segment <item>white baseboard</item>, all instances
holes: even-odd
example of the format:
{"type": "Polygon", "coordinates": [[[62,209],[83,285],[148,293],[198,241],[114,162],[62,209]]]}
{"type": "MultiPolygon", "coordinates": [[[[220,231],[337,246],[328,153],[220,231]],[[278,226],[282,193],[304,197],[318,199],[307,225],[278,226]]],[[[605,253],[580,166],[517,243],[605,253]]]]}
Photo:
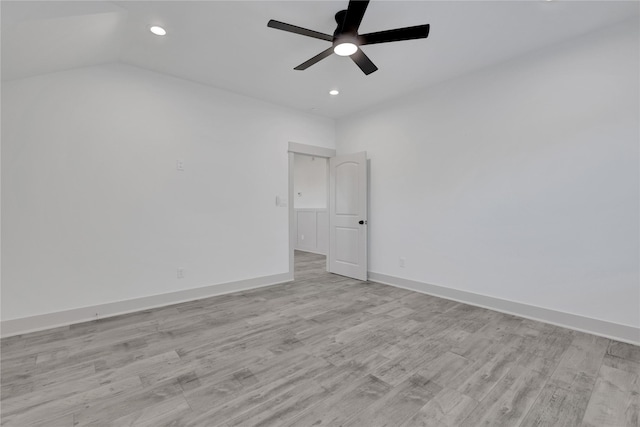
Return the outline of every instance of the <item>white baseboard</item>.
{"type": "MultiPolygon", "coordinates": [[[[144,310],[220,295],[293,281],[293,276],[290,272],[276,275],[267,276],[156,295],[38,315],[22,318],[0,321],[0,337],[6,337],[44,330],[144,310]]],[[[373,272],[369,272],[368,280],[493,310],[617,340],[637,345],[640,344],[640,328],[539,307],[463,291],[373,272]]]]}
{"type": "Polygon", "coordinates": [[[492,310],[559,326],[604,337],[637,345],[640,345],[640,328],[587,317],[526,304],[445,287],[382,274],[369,271],[369,280],[380,283],[414,291],[492,310]]]}
{"type": "Polygon", "coordinates": [[[238,281],[225,283],[161,294],[73,309],[21,318],[5,320],[0,323],[0,337],[6,337],[44,330],[109,317],[201,299],[219,295],[262,287],[292,281],[294,276],[290,273],[284,273],[275,275],[260,277],[238,281]]]}
{"type": "Polygon", "coordinates": [[[294,247],[295,251],[298,251],[311,253],[315,254],[322,255],[326,256],[327,254],[324,252],[306,248],[294,247]]]}

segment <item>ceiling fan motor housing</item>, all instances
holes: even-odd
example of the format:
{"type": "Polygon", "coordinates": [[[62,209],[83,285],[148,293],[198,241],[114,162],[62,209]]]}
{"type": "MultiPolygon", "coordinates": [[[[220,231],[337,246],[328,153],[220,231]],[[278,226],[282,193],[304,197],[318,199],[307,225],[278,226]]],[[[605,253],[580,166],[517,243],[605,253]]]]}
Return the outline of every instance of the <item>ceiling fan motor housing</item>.
{"type": "Polygon", "coordinates": [[[333,46],[343,43],[352,43],[358,46],[360,44],[358,39],[358,35],[356,31],[349,32],[344,30],[344,26],[345,20],[347,14],[347,10],[341,10],[335,14],[335,18],[337,25],[336,29],[333,34],[333,46]]]}

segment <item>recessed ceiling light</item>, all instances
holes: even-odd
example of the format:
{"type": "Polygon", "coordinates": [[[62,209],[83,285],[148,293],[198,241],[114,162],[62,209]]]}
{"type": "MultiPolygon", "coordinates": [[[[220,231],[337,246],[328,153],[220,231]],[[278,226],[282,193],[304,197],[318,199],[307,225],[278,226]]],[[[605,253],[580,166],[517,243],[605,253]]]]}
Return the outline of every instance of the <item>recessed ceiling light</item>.
{"type": "Polygon", "coordinates": [[[150,30],[153,34],[160,36],[164,36],[167,33],[165,29],[159,26],[152,26],[151,25],[150,30]]]}
{"type": "Polygon", "coordinates": [[[342,56],[349,56],[355,53],[358,49],[357,45],[353,43],[349,42],[344,42],[339,44],[334,47],[334,51],[337,55],[342,56]]]}
{"type": "Polygon", "coordinates": [[[333,96],[335,96],[339,94],[339,91],[335,89],[333,89],[329,91],[329,94],[333,96]]]}

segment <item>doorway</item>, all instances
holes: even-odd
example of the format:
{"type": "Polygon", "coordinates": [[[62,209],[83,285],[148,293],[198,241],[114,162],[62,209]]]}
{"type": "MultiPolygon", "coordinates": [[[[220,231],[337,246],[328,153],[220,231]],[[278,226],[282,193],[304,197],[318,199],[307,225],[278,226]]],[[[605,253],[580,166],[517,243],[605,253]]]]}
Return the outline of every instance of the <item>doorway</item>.
{"type": "Polygon", "coordinates": [[[329,221],[328,217],[329,199],[329,172],[328,159],[335,156],[335,150],[325,148],[294,143],[289,143],[289,238],[290,266],[289,271],[293,280],[295,273],[295,259],[300,257],[313,258],[316,264],[324,256],[325,270],[328,270],[327,258],[329,241],[329,221]]]}
{"type": "Polygon", "coordinates": [[[367,219],[368,205],[368,173],[369,167],[365,152],[335,156],[335,150],[289,142],[289,189],[288,193],[289,219],[289,270],[290,280],[294,280],[296,248],[325,258],[325,269],[329,272],[361,280],[367,280],[368,250],[368,223],[367,219]],[[307,174],[311,168],[318,174],[313,179],[316,190],[309,190],[309,176],[299,174],[307,174]],[[298,169],[300,182],[296,185],[296,169],[298,169]],[[325,231],[327,227],[328,218],[328,236],[325,231]],[[321,185],[323,179],[326,185],[321,185]]]}

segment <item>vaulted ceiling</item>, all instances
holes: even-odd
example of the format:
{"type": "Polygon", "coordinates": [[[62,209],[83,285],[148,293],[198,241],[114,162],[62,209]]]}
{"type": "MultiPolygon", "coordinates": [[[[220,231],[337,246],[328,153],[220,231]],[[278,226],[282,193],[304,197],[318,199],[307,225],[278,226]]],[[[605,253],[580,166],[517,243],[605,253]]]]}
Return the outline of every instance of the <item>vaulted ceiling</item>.
{"type": "Polygon", "coordinates": [[[304,71],[293,71],[295,66],[329,47],[329,42],[271,29],[266,24],[270,18],[330,34],[335,30],[334,14],[348,5],[345,1],[161,1],[2,2],[2,79],[8,80],[102,63],[121,62],[224,89],[274,103],[330,117],[341,117],[384,101],[469,72],[630,19],[639,20],[638,2],[609,1],[371,1],[361,25],[361,33],[429,23],[432,31],[427,39],[366,46],[362,48],[380,70],[366,77],[350,59],[333,55],[304,71]],[[149,33],[150,25],[162,25],[169,33],[162,38],[149,33]],[[340,96],[332,97],[327,92],[335,87],[340,90],[340,96]]]}

